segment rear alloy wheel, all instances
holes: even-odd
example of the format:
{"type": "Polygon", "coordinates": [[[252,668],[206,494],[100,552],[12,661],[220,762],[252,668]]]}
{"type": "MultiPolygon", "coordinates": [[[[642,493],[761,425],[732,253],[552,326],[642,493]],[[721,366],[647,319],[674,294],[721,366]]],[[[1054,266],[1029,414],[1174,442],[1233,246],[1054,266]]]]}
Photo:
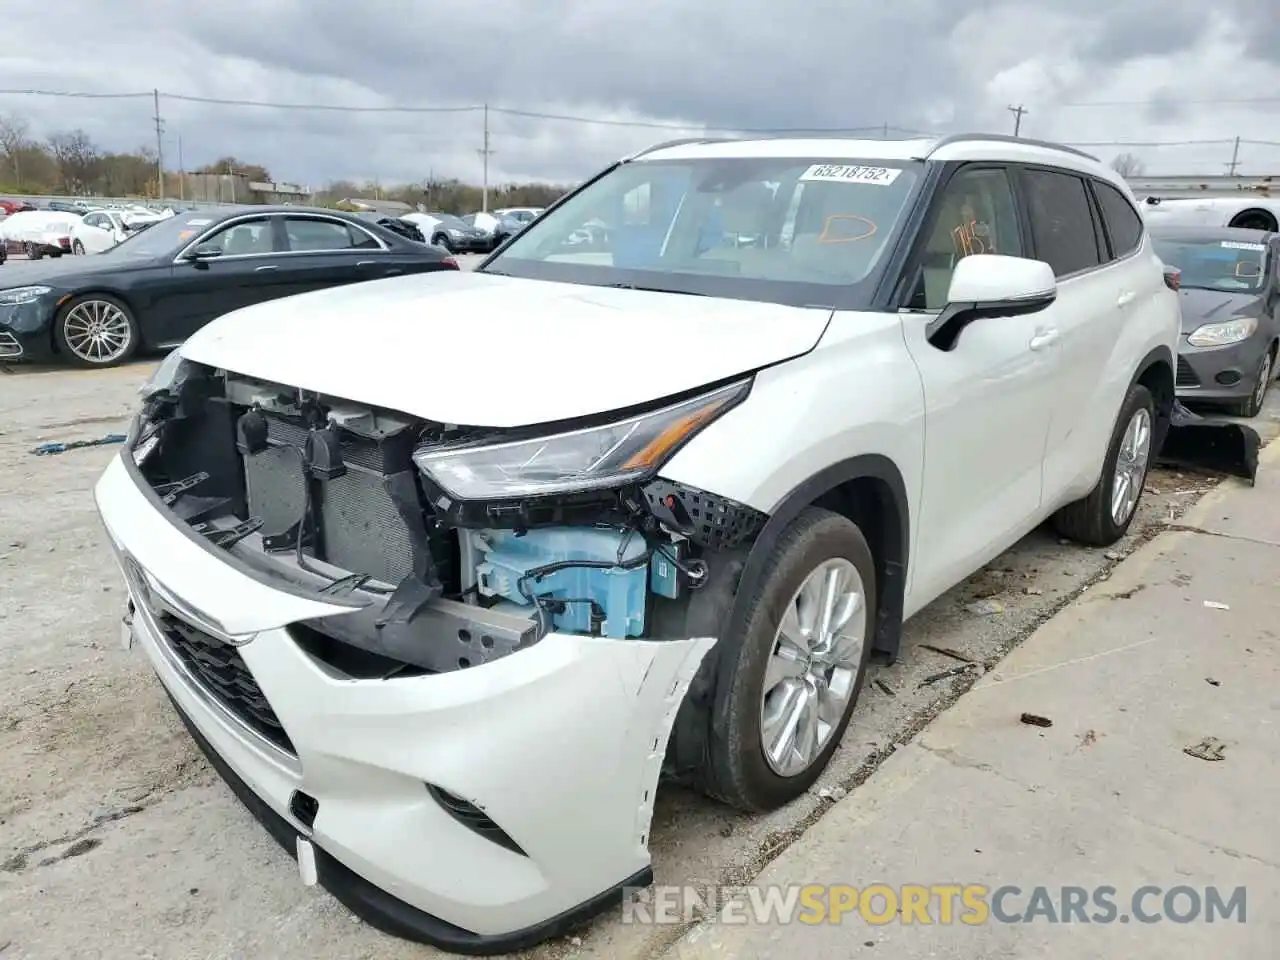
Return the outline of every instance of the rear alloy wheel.
{"type": "Polygon", "coordinates": [[[1090,546],[1108,546],[1122,538],[1130,526],[1143,491],[1151,457],[1159,452],[1153,449],[1155,417],[1155,405],[1151,392],[1142,384],[1134,384],[1130,388],[1117,420],[1099,481],[1089,496],[1063,507],[1054,517],[1054,526],[1061,535],[1090,546]]]}
{"type": "Polygon", "coordinates": [[[72,252],[76,255],[85,255],[85,249],[81,241],[77,239],[73,243],[72,252]]]}
{"type": "Polygon", "coordinates": [[[61,310],[56,321],[56,338],[63,356],[76,365],[87,367],[108,367],[116,365],[131,357],[138,349],[140,336],[137,324],[128,307],[118,299],[105,294],[91,294],[74,299],[61,310]]]}
{"type": "Polygon", "coordinates": [[[1233,405],[1232,411],[1235,415],[1246,418],[1254,418],[1261,412],[1274,375],[1274,347],[1265,353],[1260,363],[1254,388],[1251,394],[1247,399],[1240,401],[1233,405]]]}
{"type": "Polygon", "coordinates": [[[735,807],[757,811],[773,810],[803,795],[824,771],[850,720],[869,664],[876,603],[876,572],[871,552],[859,528],[845,517],[823,509],[809,508],[780,536],[749,600],[742,639],[722,654],[703,789],[735,807]]]}

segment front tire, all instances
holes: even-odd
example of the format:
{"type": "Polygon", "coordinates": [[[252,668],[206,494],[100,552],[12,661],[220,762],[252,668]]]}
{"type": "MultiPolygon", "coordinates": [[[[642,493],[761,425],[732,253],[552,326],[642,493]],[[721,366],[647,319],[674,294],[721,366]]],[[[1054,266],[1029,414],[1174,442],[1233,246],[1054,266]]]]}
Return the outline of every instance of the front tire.
{"type": "Polygon", "coordinates": [[[74,240],[72,251],[74,255],[85,255],[85,248],[80,240],[74,240]]]}
{"type": "Polygon", "coordinates": [[[33,261],[42,259],[44,253],[43,249],[32,243],[25,244],[25,251],[27,259],[33,261]]]}
{"type": "Polygon", "coordinates": [[[445,234],[436,235],[432,240],[432,245],[440,247],[452,256],[456,251],[445,234]]]}
{"type": "Polygon", "coordinates": [[[133,356],[140,344],[140,333],[138,325],[129,308],[123,301],[109,295],[96,293],[79,296],[67,303],[59,312],[55,320],[55,338],[61,355],[76,366],[91,368],[104,368],[118,365],[133,356]]]}
{"type": "Polygon", "coordinates": [[[1151,392],[1142,384],[1134,384],[1129,389],[1117,420],[1098,483],[1089,495],[1060,509],[1054,517],[1054,528],[1063,536],[1089,546],[1109,546],[1122,538],[1127,532],[1137,511],[1152,456],[1157,452],[1152,450],[1155,427],[1155,404],[1151,392]]]}
{"type": "Polygon", "coordinates": [[[751,812],[776,809],[804,794],[825,770],[850,720],[869,664],[876,610],[876,572],[870,548],[858,527],[842,516],[823,509],[808,508],[785,531],[767,559],[758,586],[746,601],[745,628],[740,637],[721,640],[735,646],[725,651],[709,734],[709,748],[701,785],[707,793],[731,805],[751,812]]]}
{"type": "Polygon", "coordinates": [[[1252,418],[1257,416],[1262,410],[1275,372],[1274,367],[1276,349],[1274,344],[1264,355],[1257,372],[1257,381],[1253,391],[1249,397],[1232,405],[1231,411],[1234,415],[1245,418],[1252,418]]]}

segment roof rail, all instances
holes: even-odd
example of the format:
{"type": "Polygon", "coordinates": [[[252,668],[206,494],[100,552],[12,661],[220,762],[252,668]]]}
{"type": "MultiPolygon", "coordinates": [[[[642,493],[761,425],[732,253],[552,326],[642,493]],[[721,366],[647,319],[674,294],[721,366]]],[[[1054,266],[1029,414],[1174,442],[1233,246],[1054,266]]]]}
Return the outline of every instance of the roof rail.
{"type": "Polygon", "coordinates": [[[734,138],[718,137],[692,137],[690,138],[680,138],[662,142],[642,149],[632,154],[623,157],[622,162],[627,162],[635,160],[645,155],[659,150],[692,144],[728,142],[734,138]]]}
{"type": "Polygon", "coordinates": [[[971,141],[988,141],[1001,143],[1022,144],[1070,153],[1097,162],[1101,162],[1097,157],[1075,148],[1058,143],[1027,138],[993,133],[966,133],[948,135],[938,139],[931,145],[928,156],[942,147],[950,144],[971,141]]]}

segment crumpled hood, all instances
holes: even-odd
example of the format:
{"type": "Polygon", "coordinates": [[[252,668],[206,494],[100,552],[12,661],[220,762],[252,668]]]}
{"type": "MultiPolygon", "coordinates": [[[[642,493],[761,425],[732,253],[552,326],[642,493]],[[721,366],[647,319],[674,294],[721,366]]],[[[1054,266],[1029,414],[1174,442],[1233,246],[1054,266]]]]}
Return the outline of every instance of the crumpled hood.
{"type": "Polygon", "coordinates": [[[1260,317],[1264,309],[1260,295],[1247,292],[1232,292],[1200,289],[1183,287],[1179,293],[1183,334],[1188,335],[1203,324],[1229,321],[1241,317],[1260,317]]]}
{"type": "Polygon", "coordinates": [[[217,368],[448,423],[475,426],[510,427],[539,424],[616,410],[657,400],[807,353],[820,341],[831,311],[693,296],[585,286],[449,271],[349,285],[260,304],[227,314],[200,330],[181,347],[183,357],[217,368]]]}

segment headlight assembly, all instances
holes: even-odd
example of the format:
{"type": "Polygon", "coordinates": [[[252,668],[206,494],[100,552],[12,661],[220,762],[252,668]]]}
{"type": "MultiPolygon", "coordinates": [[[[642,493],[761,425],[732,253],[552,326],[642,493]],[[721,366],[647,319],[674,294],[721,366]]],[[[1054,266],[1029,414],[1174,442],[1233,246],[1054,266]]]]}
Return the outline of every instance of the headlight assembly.
{"type": "Polygon", "coordinates": [[[149,379],[140,387],[138,392],[144,401],[172,387],[178,379],[178,374],[184,363],[179,350],[175,349],[168,353],[154,371],[149,379]]]}
{"type": "Polygon", "coordinates": [[[1188,338],[1188,343],[1194,346],[1207,347],[1228,345],[1246,340],[1256,331],[1258,322],[1256,318],[1242,318],[1225,321],[1205,324],[1196,329],[1188,338]]]}
{"type": "Polygon", "coordinates": [[[32,302],[52,292],[52,287],[40,285],[31,285],[0,290],[0,305],[17,305],[32,302]]]}
{"type": "Polygon", "coordinates": [[[686,441],[746,397],[750,387],[749,379],[676,404],[607,425],[526,440],[448,448],[421,448],[413,457],[418,467],[450,496],[460,501],[517,498],[609,488],[651,477],[686,441]]]}

